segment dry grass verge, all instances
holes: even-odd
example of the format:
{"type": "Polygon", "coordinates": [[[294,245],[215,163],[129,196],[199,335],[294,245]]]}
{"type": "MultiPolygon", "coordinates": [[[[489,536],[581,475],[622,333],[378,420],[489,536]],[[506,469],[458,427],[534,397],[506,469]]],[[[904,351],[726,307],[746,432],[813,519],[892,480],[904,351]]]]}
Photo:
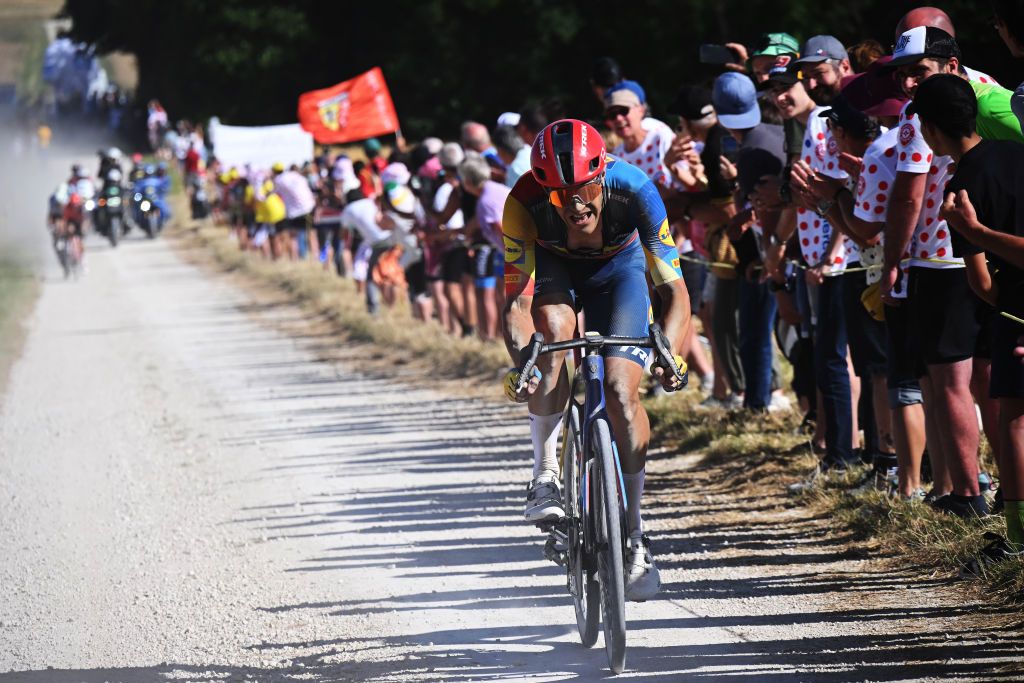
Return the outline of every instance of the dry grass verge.
{"type": "Polygon", "coordinates": [[[476,339],[455,338],[445,333],[439,325],[414,321],[404,306],[394,310],[384,310],[376,317],[366,311],[365,300],[356,290],[353,281],[338,278],[336,274],[305,262],[271,262],[254,253],[241,252],[224,228],[200,223],[175,229],[172,234],[177,234],[207,251],[224,270],[244,273],[285,291],[298,302],[345,331],[346,336],[354,341],[371,342],[400,356],[427,361],[441,377],[493,376],[497,368],[504,368],[508,362],[504,349],[496,343],[486,344],[476,339]]]}
{"type": "Polygon", "coordinates": [[[5,387],[8,372],[21,347],[24,337],[21,321],[31,310],[39,289],[38,281],[28,268],[12,262],[0,261],[0,391],[5,387]]]}

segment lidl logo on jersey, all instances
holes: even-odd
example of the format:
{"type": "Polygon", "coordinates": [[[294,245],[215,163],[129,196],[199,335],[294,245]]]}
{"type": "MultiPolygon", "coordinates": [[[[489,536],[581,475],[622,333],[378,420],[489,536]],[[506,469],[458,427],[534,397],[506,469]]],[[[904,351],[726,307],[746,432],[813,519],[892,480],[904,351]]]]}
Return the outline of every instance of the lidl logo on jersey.
{"type": "Polygon", "coordinates": [[[668,246],[674,246],[674,242],[672,238],[671,233],[667,219],[664,219],[659,230],[658,237],[662,243],[668,246]]]}
{"type": "Polygon", "coordinates": [[[504,255],[505,263],[510,263],[519,264],[523,263],[525,259],[522,241],[513,238],[506,235],[503,237],[505,254],[504,255]]]}
{"type": "Polygon", "coordinates": [[[347,126],[350,106],[349,97],[349,93],[344,92],[324,100],[318,102],[318,113],[320,120],[324,127],[330,130],[335,131],[347,126]]]}

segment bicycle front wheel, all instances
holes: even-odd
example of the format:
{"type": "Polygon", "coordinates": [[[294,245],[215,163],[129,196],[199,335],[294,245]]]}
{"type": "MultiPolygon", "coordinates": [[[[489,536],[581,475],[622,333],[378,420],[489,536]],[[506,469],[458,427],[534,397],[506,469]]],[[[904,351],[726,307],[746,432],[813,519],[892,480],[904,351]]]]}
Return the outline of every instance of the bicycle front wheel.
{"type": "Polygon", "coordinates": [[[594,503],[595,526],[598,532],[597,554],[606,652],[611,670],[615,673],[621,673],[625,667],[626,629],[624,596],[625,582],[623,563],[624,538],[623,509],[620,499],[618,481],[618,469],[615,461],[609,425],[604,419],[598,419],[593,422],[592,442],[595,480],[592,487],[594,503]]]}
{"type": "Polygon", "coordinates": [[[584,507],[581,495],[582,483],[581,433],[578,407],[572,402],[567,411],[567,421],[564,435],[562,457],[563,491],[566,515],[568,588],[573,598],[578,629],[582,645],[588,648],[596,643],[600,618],[600,589],[586,539],[584,507]]]}

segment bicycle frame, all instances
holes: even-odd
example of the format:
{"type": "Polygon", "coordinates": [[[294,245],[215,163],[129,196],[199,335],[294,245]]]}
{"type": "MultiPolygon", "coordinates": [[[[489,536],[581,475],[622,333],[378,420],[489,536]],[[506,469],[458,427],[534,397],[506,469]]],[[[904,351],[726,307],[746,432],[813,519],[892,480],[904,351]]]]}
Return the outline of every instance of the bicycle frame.
{"type": "MultiPolygon", "coordinates": [[[[605,372],[604,359],[597,347],[590,347],[583,359],[574,382],[582,381],[584,385],[584,402],[581,407],[582,423],[582,447],[580,455],[581,463],[590,459],[592,434],[592,425],[596,419],[603,418],[608,421],[604,388],[605,372]]],[[[628,504],[620,460],[617,447],[613,439],[612,448],[622,508],[624,511],[628,504]]],[[[585,514],[589,514],[590,496],[590,468],[581,468],[581,499],[583,503],[585,514]]]]}

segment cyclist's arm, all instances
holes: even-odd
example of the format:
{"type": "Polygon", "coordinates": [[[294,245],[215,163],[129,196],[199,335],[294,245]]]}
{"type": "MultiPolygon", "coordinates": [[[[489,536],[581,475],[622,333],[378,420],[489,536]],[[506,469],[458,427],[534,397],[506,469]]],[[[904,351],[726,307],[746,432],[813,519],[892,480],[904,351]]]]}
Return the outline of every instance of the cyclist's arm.
{"type": "Polygon", "coordinates": [[[505,276],[504,336],[506,347],[513,364],[518,365],[521,361],[519,351],[528,344],[535,330],[531,311],[534,292],[535,268],[536,228],[531,217],[518,199],[510,194],[506,201],[502,221],[502,230],[504,246],[505,276]]]}
{"type": "Polygon", "coordinates": [[[678,352],[689,334],[690,316],[689,299],[680,269],[678,252],[671,234],[664,205],[652,183],[648,182],[638,190],[636,200],[632,203],[637,212],[634,216],[644,248],[651,279],[662,301],[662,326],[671,343],[673,352],[678,352]]]}

